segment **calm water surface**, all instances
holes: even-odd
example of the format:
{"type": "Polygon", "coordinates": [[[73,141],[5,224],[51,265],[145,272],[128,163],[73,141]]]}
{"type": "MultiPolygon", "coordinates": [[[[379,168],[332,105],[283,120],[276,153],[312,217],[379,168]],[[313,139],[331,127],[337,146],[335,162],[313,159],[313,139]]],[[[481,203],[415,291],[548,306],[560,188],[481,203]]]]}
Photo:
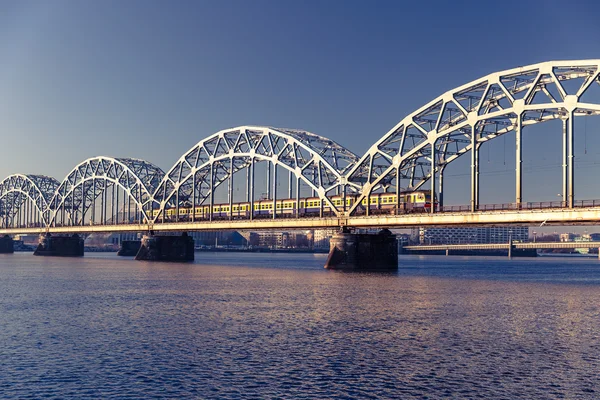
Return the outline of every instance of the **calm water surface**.
{"type": "Polygon", "coordinates": [[[197,253],[196,264],[145,263],[111,256],[91,254],[82,259],[42,258],[24,254],[0,255],[0,398],[74,398],[78,399],[119,398],[288,399],[373,398],[600,399],[600,262],[596,259],[547,258],[523,259],[401,256],[398,274],[342,273],[322,270],[325,255],[249,254],[197,253]]]}

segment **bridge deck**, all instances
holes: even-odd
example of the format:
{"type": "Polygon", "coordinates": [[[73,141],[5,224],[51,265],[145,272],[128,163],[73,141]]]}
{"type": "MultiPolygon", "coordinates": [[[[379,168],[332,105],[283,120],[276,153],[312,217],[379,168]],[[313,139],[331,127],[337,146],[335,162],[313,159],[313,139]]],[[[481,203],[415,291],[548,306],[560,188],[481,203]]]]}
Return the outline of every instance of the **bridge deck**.
{"type": "MultiPolygon", "coordinates": [[[[486,243],[484,244],[447,244],[404,246],[403,249],[413,251],[420,251],[461,250],[495,250],[508,249],[509,245],[508,243],[486,243]]],[[[587,242],[545,242],[513,243],[513,249],[564,249],[587,248],[600,248],[600,241],[589,241],[587,242]]]]}
{"type": "Polygon", "coordinates": [[[11,228],[0,228],[0,234],[20,234],[50,232],[55,233],[121,232],[141,232],[150,230],[163,231],[241,230],[292,229],[310,229],[333,228],[343,226],[362,228],[407,228],[423,226],[459,226],[526,225],[545,225],[594,224],[600,222],[600,207],[576,208],[512,210],[507,210],[468,212],[449,212],[430,214],[421,213],[417,214],[365,216],[310,218],[287,218],[244,220],[225,220],[211,221],[157,223],[153,225],[145,224],[91,225],[82,226],[11,228]]]}

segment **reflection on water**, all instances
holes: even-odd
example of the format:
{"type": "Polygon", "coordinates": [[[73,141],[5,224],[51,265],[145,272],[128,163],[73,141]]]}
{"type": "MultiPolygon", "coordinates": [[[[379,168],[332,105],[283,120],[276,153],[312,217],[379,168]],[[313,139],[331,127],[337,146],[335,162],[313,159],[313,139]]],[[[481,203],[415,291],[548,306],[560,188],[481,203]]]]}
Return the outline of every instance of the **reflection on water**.
{"type": "Polygon", "coordinates": [[[600,262],[596,260],[534,259],[509,261],[501,258],[401,257],[398,274],[353,274],[322,270],[325,255],[198,253],[196,264],[147,263],[94,254],[81,259],[41,258],[20,254],[0,256],[0,398],[105,398],[109,397],[154,398],[541,398],[598,398],[600,361],[600,262]]]}

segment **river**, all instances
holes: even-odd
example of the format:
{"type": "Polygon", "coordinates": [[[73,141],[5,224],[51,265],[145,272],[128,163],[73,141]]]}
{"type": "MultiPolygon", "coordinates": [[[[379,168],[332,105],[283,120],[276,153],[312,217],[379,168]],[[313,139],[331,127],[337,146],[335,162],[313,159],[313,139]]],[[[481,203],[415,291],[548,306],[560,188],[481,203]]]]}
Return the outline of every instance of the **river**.
{"type": "Polygon", "coordinates": [[[22,399],[55,398],[91,399],[108,398],[297,399],[454,398],[594,399],[600,397],[600,261],[592,258],[565,258],[509,259],[492,257],[401,256],[398,273],[347,273],[323,270],[326,255],[296,254],[198,253],[194,264],[138,262],[103,254],[89,254],[79,259],[36,257],[26,254],[0,255],[0,398],[22,399]]]}

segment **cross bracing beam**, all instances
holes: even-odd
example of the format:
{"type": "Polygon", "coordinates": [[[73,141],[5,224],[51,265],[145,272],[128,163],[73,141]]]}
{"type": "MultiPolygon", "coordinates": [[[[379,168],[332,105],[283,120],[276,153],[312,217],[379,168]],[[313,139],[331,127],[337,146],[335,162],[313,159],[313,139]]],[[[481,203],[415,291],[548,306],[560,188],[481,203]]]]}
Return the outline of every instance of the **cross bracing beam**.
{"type": "Polygon", "coordinates": [[[132,222],[132,214],[139,220],[148,220],[151,208],[155,207],[152,195],[156,187],[165,174],[160,168],[144,160],[125,158],[95,157],[86,160],[75,167],[65,178],[55,192],[49,203],[51,214],[49,225],[64,225],[105,224],[119,215],[127,222],[132,222]],[[111,193],[112,199],[107,199],[109,189],[111,193]],[[96,219],[99,212],[100,220],[96,219]]]}
{"type": "Polygon", "coordinates": [[[60,183],[55,178],[39,175],[28,175],[14,174],[4,179],[0,184],[0,225],[5,227],[23,224],[27,226],[37,225],[42,226],[46,226],[49,221],[49,203],[60,183]]]}
{"type": "MultiPolygon", "coordinates": [[[[405,187],[411,190],[418,188],[441,173],[448,164],[470,151],[477,153],[481,144],[515,130],[518,125],[523,129],[530,125],[558,119],[573,121],[574,117],[600,115],[600,104],[585,103],[583,98],[592,85],[600,85],[600,60],[581,60],[583,61],[549,62],[493,73],[447,92],[407,116],[371,147],[347,175],[348,184],[362,185],[360,197],[349,211],[351,215],[362,207],[361,200],[381,190],[382,182],[390,183],[396,180],[397,171],[408,166],[412,169],[410,182],[405,187]]],[[[569,152],[566,179],[574,181],[573,168],[574,159],[569,152]]],[[[568,192],[563,195],[573,205],[574,197],[574,184],[566,184],[568,192]]],[[[472,192],[472,202],[477,203],[478,189],[472,192]]],[[[478,171],[472,184],[477,188],[478,171]]],[[[517,203],[522,194],[517,187],[517,203]]],[[[572,134],[568,133],[568,139],[572,142],[572,134]]],[[[517,180],[520,172],[517,167],[517,180]]]]}
{"type": "MultiPolygon", "coordinates": [[[[249,204],[254,204],[256,188],[252,182],[254,166],[258,163],[267,163],[267,197],[276,202],[277,197],[276,167],[289,171],[289,176],[296,179],[296,185],[302,182],[308,186],[312,192],[337,213],[342,212],[331,202],[330,197],[335,194],[343,183],[344,173],[355,164],[358,157],[338,144],[328,139],[306,131],[254,126],[243,126],[218,132],[201,141],[184,154],[166,175],[154,193],[154,198],[160,206],[154,216],[154,223],[164,222],[166,208],[175,208],[175,218],[179,218],[179,207],[186,205],[198,206],[208,204],[212,207],[214,203],[214,193],[221,184],[229,182],[228,187],[231,191],[233,177],[237,172],[246,169],[250,171],[246,181],[249,204]],[[271,170],[273,170],[273,182],[271,182],[271,170]]],[[[228,199],[233,195],[229,192],[228,199]]]]}

